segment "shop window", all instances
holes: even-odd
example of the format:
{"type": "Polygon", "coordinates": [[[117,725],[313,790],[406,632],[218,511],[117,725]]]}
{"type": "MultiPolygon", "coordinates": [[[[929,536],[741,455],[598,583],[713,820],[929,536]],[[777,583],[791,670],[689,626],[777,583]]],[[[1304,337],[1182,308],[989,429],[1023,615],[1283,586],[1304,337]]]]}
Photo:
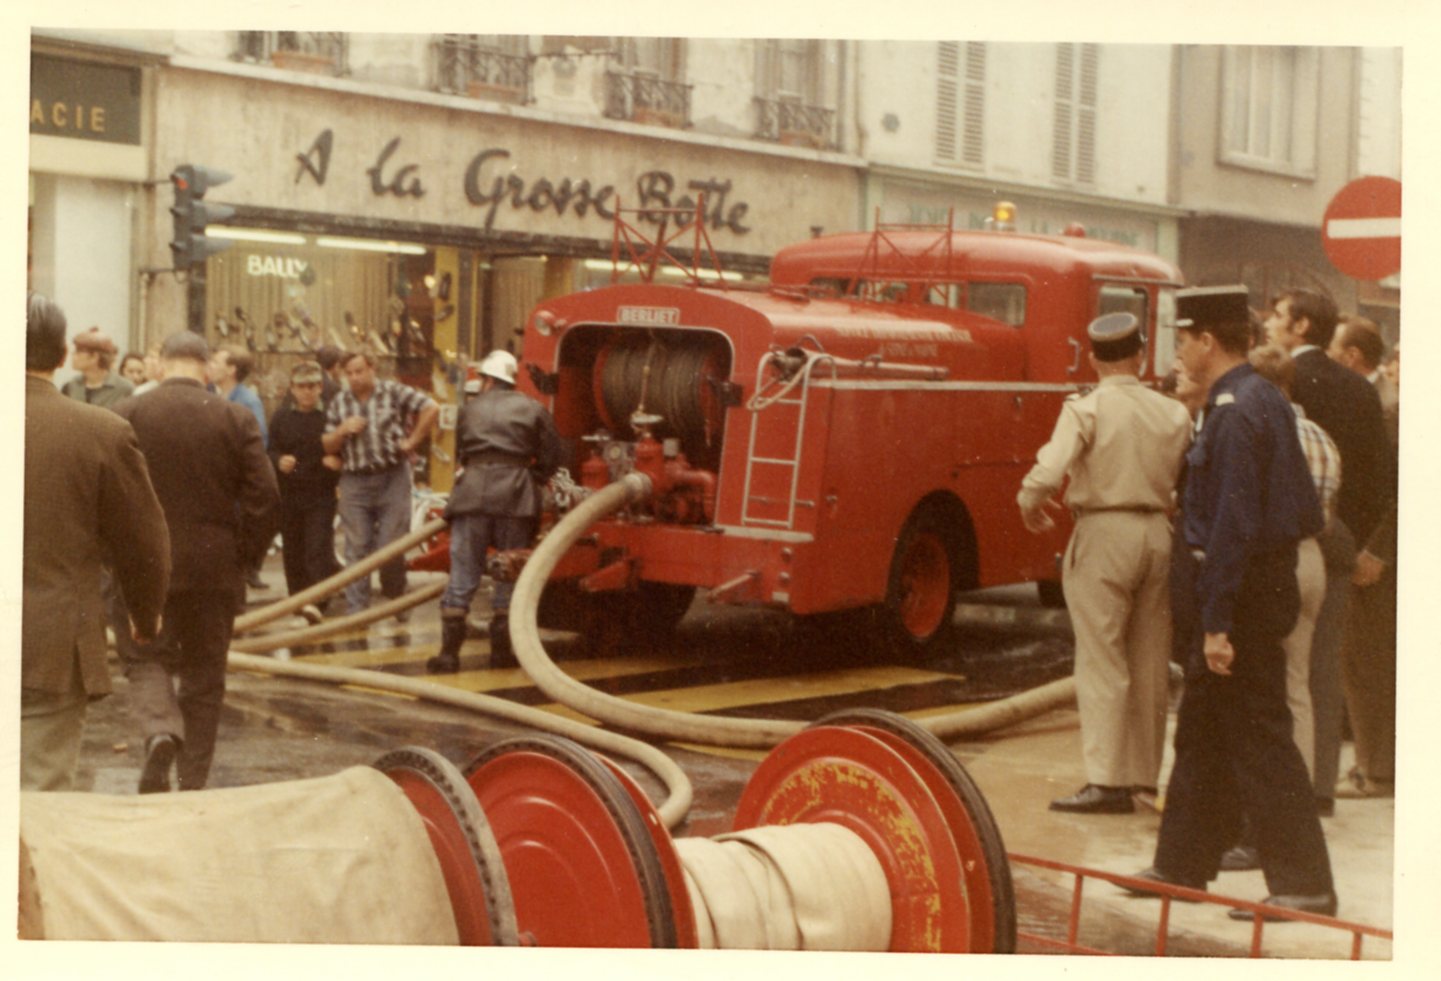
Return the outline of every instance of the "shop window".
{"type": "Polygon", "coordinates": [[[348,35],[342,32],[286,32],[240,31],[238,35],[236,60],[325,75],[342,75],[348,73],[348,35]]]}
{"type": "Polygon", "coordinates": [[[434,273],[434,254],[417,244],[239,229],[233,247],[208,258],[206,265],[206,334],[211,343],[242,345],[255,353],[256,367],[252,382],[271,411],[287,390],[289,369],[324,345],[374,354],[379,373],[428,390],[431,386],[435,302],[426,287],[426,275],[434,273]]]}
{"type": "Polygon", "coordinates": [[[1053,109],[1052,177],[1061,183],[1089,185],[1095,183],[1095,160],[1099,63],[1099,45],[1062,43],[1056,45],[1055,90],[1053,109]]]}
{"type": "Polygon", "coordinates": [[[766,140],[821,149],[835,148],[835,110],[824,105],[824,44],[818,40],[792,39],[758,40],[756,69],[757,93],[754,100],[757,112],[756,137],[766,140]]]}
{"type": "Polygon", "coordinates": [[[979,42],[938,42],[938,65],[937,113],[935,149],[938,162],[980,169],[984,163],[984,121],[987,44],[979,42]]]}
{"type": "Polygon", "coordinates": [[[684,40],[675,38],[615,38],[610,68],[606,74],[606,117],[680,128],[690,126],[690,102],[692,86],[684,82],[684,40]]]}
{"type": "Polygon", "coordinates": [[[443,34],[434,43],[436,66],[436,89],[443,92],[463,93],[473,97],[516,103],[527,103],[531,100],[532,61],[529,55],[527,36],[513,35],[443,34]]]}
{"type": "Polygon", "coordinates": [[[1292,175],[1315,177],[1316,168],[1320,76],[1318,48],[1232,45],[1224,49],[1222,70],[1220,162],[1292,175]]]}

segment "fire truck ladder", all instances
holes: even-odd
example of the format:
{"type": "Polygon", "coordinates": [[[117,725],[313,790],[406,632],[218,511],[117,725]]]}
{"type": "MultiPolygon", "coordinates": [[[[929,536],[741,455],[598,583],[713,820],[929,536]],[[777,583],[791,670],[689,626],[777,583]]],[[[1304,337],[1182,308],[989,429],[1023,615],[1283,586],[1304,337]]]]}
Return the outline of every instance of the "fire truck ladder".
{"type": "Polygon", "coordinates": [[[755,393],[746,405],[751,415],[741,525],[746,526],[763,526],[794,531],[797,506],[814,507],[814,501],[797,501],[797,494],[812,374],[818,365],[828,364],[834,378],[835,372],[834,358],[822,352],[792,350],[788,352],[772,350],[761,358],[757,367],[755,393]],[[789,456],[771,457],[757,455],[762,415],[772,406],[786,406],[795,412],[794,441],[789,456]],[[765,467],[789,472],[790,480],[785,519],[763,516],[757,513],[760,509],[776,503],[775,498],[754,494],[754,483],[757,473],[765,467]],[[775,372],[768,381],[766,376],[769,368],[775,372]]]}

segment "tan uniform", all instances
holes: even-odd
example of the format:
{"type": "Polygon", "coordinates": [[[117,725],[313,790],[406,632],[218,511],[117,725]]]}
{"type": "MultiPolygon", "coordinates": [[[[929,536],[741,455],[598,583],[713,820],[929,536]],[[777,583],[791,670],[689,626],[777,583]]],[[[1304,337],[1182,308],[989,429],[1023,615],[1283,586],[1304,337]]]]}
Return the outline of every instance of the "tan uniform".
{"type": "Polygon", "coordinates": [[[1190,417],[1180,403],[1144,387],[1135,376],[1117,375],[1104,378],[1093,392],[1066,400],[1050,440],[1037,454],[1037,462],[1023,481],[1017,500],[1023,510],[1035,510],[1069,478],[1065,501],[1077,518],[1063,562],[1062,582],[1076,637],[1075,675],[1087,782],[1107,787],[1156,786],[1164,743],[1171,628],[1168,588],[1171,543],[1170,512],[1176,480],[1192,433],[1190,417]]]}

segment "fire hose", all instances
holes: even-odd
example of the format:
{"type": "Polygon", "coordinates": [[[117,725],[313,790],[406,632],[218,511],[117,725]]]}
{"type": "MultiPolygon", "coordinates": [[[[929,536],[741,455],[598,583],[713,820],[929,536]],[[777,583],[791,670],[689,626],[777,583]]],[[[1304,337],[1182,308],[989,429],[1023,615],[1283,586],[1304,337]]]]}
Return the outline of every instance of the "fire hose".
{"type": "MultiPolygon", "coordinates": [[[[598,692],[565,674],[547,655],[539,635],[537,612],[541,593],[558,560],[598,520],[652,493],[650,479],[634,472],[595,493],[575,507],[543,538],[521,573],[512,598],[510,626],[513,646],[520,666],[543,692],[559,703],[608,725],[671,741],[744,748],[770,748],[803,729],[806,724],[792,720],[745,719],[710,717],[641,705],[598,692]]],[[[441,588],[437,583],[362,613],[302,630],[237,641],[229,660],[237,668],[276,675],[368,687],[441,702],[572,738],[576,741],[641,763],[658,776],[670,794],[658,810],[667,827],[676,827],[688,811],[693,792],[684,772],[666,755],[648,744],[494,697],[467,692],[423,680],[381,675],[374,671],[301,664],[252,655],[310,641],[384,617],[435,596],[441,588]]],[[[1003,728],[1074,702],[1074,680],[1068,677],[995,702],[922,720],[918,723],[939,738],[977,735],[1003,728]]],[[[437,519],[304,592],[237,619],[236,633],[251,629],[331,593],[435,534],[444,524],[437,519]]]]}
{"type": "MultiPolygon", "coordinates": [[[[579,743],[642,764],[665,785],[668,795],[657,811],[668,828],[681,823],[690,807],[694,792],[684,772],[667,754],[646,743],[492,696],[460,690],[421,679],[385,675],[375,671],[283,661],[257,654],[315,640],[389,616],[437,596],[444,586],[437,582],[362,612],[305,629],[234,641],[228,660],[231,669],[387,691],[449,705],[567,737],[579,743]]],[[[329,595],[434,535],[445,523],[438,519],[375,552],[370,556],[302,592],[236,619],[235,633],[243,633],[329,595]]]]}
{"type": "MultiPolygon", "coordinates": [[[[674,741],[733,747],[762,748],[773,746],[804,728],[806,723],[787,720],[712,717],[641,705],[599,692],[568,676],[548,658],[539,636],[537,613],[541,592],[558,561],[596,521],[652,493],[650,478],[636,472],[589,496],[558,523],[540,543],[527,562],[515,586],[510,611],[511,642],[520,665],[543,692],[555,700],[597,720],[627,730],[674,741]]],[[[1068,677],[993,703],[923,720],[919,723],[940,738],[980,734],[1011,725],[1075,701],[1075,681],[1068,677]]]]}

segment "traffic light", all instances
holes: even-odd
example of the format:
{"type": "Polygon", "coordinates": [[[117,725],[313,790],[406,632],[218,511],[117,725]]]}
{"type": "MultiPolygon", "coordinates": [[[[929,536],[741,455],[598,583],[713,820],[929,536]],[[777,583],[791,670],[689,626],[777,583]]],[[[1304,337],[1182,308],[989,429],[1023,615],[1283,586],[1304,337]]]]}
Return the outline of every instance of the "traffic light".
{"type": "Polygon", "coordinates": [[[234,215],[234,208],[202,201],[208,189],[232,180],[232,175],[215,169],[184,163],[175,169],[170,176],[174,191],[174,203],[170,210],[174,218],[172,239],[170,245],[174,258],[174,268],[177,272],[196,270],[203,276],[205,258],[227,248],[233,243],[208,239],[204,233],[206,225],[222,221],[234,215]]]}

